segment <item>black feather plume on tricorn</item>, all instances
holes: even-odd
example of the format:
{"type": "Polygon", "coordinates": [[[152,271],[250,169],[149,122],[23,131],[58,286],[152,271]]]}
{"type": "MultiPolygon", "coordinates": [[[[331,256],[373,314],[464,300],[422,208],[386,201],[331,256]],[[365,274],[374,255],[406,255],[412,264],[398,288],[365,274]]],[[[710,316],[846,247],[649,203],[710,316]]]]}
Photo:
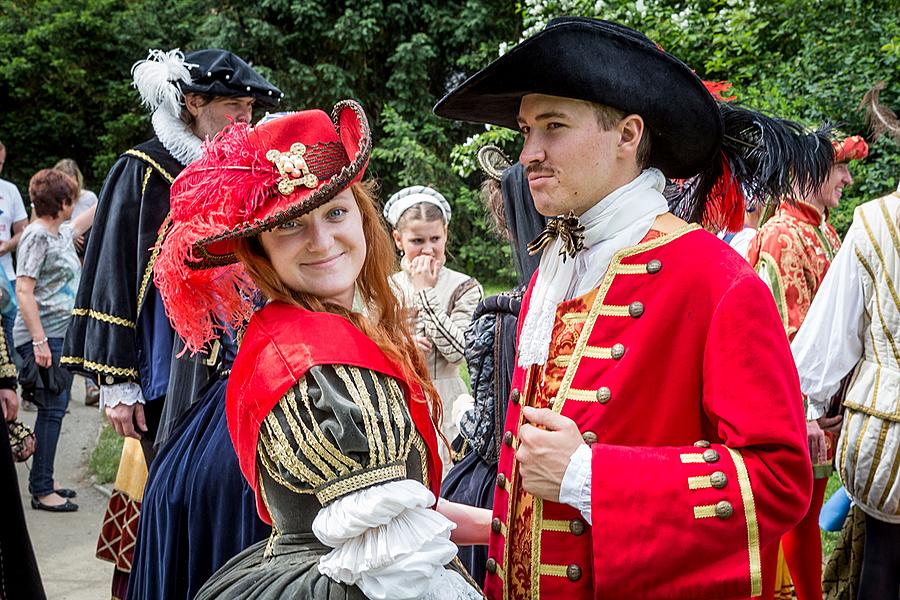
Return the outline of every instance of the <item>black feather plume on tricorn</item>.
{"type": "Polygon", "coordinates": [[[666,188],[671,211],[687,221],[700,222],[712,230],[738,230],[742,227],[744,208],[751,206],[761,206],[769,202],[792,199],[795,194],[806,195],[821,185],[827,177],[833,162],[833,149],[829,139],[830,127],[824,126],[812,133],[793,121],[767,116],[759,112],[722,101],[719,106],[724,126],[723,140],[719,158],[689,180],[678,181],[666,188]]]}
{"type": "Polygon", "coordinates": [[[885,82],[879,81],[864,95],[859,107],[866,110],[867,123],[872,132],[872,141],[876,140],[883,135],[887,135],[900,144],[900,120],[894,111],[880,103],[879,94],[886,86],[885,82]]]}

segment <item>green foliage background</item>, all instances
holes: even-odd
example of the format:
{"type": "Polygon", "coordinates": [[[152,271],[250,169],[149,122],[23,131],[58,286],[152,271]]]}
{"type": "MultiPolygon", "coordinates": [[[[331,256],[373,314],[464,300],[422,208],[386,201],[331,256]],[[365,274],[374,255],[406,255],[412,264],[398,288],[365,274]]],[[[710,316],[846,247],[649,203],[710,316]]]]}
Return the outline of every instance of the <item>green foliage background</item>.
{"type": "MultiPolygon", "coordinates": [[[[862,115],[855,110],[863,92],[878,79],[889,83],[882,99],[900,109],[900,0],[594,0],[449,0],[445,1],[203,0],[0,0],[0,138],[10,150],[3,176],[14,181],[24,191],[31,173],[69,155],[81,164],[90,187],[97,190],[117,154],[151,135],[148,118],[130,84],[130,66],[150,49],[226,47],[252,62],[286,92],[283,108],[328,107],[341,98],[356,97],[365,105],[377,137],[369,173],[381,181],[384,196],[407,184],[431,184],[443,192],[455,207],[451,236],[452,265],[485,281],[508,284],[513,277],[507,246],[492,233],[477,195],[480,176],[474,168],[474,153],[483,141],[495,141],[515,157],[518,143],[515,133],[436,119],[429,109],[445,92],[497,56],[499,51],[539,28],[553,15],[580,14],[616,20],[640,29],[707,79],[731,81],[741,103],[812,124],[828,119],[849,133],[864,133],[862,115]]],[[[855,184],[832,219],[841,232],[847,229],[854,205],[895,188],[900,174],[900,150],[885,139],[874,145],[869,161],[854,166],[855,184]]]]}

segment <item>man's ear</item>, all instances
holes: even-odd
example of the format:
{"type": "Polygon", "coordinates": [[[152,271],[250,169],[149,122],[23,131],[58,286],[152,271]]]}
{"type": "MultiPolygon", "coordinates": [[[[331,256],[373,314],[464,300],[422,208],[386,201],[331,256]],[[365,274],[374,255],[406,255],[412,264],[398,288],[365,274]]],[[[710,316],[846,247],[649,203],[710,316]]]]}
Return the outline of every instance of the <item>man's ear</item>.
{"type": "Polygon", "coordinates": [[[643,135],[647,134],[642,117],[636,114],[630,114],[623,118],[619,123],[617,127],[620,134],[620,139],[617,150],[618,158],[635,157],[643,135]]]}
{"type": "Polygon", "coordinates": [[[201,108],[203,104],[202,99],[199,95],[191,93],[184,94],[185,106],[190,115],[195,118],[198,117],[201,108]]]}

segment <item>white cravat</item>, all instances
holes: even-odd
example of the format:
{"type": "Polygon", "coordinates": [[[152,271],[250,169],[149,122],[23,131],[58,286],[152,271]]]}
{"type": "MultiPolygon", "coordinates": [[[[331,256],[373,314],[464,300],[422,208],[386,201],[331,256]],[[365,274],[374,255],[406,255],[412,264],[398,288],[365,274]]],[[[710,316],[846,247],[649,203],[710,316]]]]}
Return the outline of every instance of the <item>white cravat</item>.
{"type": "Polygon", "coordinates": [[[636,244],[645,237],[657,216],[668,213],[668,205],[662,193],[665,185],[665,176],[657,169],[650,167],[629,183],[615,190],[580,216],[579,221],[584,227],[584,249],[572,260],[559,256],[563,241],[556,239],[543,250],[537,277],[519,340],[518,365],[525,368],[533,364],[544,364],[548,357],[550,340],[557,306],[561,301],[584,294],[599,285],[614,254],[622,249],[636,244]]]}

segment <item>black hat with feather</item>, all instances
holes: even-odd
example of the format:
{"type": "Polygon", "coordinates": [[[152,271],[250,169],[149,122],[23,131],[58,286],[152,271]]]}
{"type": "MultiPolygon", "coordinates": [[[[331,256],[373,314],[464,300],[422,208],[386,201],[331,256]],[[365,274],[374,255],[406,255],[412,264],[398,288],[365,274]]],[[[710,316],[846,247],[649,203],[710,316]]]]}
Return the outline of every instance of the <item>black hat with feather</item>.
{"type": "Polygon", "coordinates": [[[518,129],[517,115],[523,95],[542,94],[589,101],[642,116],[652,139],[649,166],[656,167],[677,184],[670,186],[669,202],[673,212],[691,222],[702,222],[711,228],[740,228],[743,221],[744,190],[755,203],[791,195],[795,186],[807,191],[823,182],[833,161],[831,145],[824,131],[808,134],[798,125],[728,104],[679,59],[667,53],[642,33],[616,23],[581,17],[565,17],[552,20],[545,29],[524,41],[458,86],[437,103],[433,110],[437,116],[518,129]]]}

